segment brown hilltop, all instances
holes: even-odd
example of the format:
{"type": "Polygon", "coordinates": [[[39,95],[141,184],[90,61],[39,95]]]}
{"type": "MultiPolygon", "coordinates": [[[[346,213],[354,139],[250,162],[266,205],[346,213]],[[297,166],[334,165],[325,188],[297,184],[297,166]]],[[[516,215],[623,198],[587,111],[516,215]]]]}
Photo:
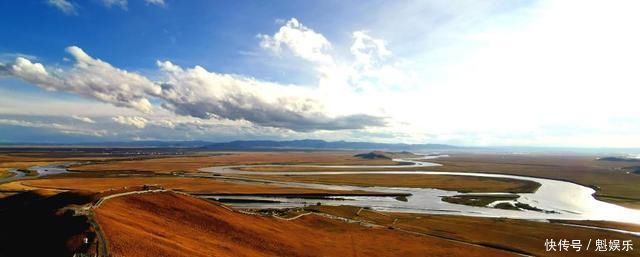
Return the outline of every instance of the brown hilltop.
{"type": "Polygon", "coordinates": [[[372,228],[314,215],[307,215],[294,220],[285,220],[276,218],[239,213],[209,201],[180,194],[166,192],[130,195],[109,200],[96,210],[96,217],[106,235],[111,255],[136,257],[147,256],[291,256],[494,256],[513,256],[497,250],[382,228],[372,228]]]}

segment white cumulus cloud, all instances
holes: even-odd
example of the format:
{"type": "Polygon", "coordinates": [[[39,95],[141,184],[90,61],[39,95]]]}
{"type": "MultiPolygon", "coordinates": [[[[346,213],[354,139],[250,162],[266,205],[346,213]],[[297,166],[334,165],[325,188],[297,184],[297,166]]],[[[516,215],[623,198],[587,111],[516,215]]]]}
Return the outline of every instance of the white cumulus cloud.
{"type": "Polygon", "coordinates": [[[53,130],[64,134],[87,135],[91,136],[102,137],[109,133],[105,130],[100,130],[96,129],[84,128],[53,122],[34,121],[11,119],[0,118],[0,125],[17,126],[22,127],[37,128],[53,130]]]}
{"type": "Polygon", "coordinates": [[[141,129],[146,127],[148,120],[142,117],[136,116],[117,116],[112,118],[112,120],[120,124],[125,125],[132,126],[141,129]]]}
{"type": "Polygon", "coordinates": [[[308,61],[315,62],[333,62],[332,57],[327,52],[331,47],[330,42],[321,34],[316,32],[300,23],[297,19],[292,18],[273,35],[258,34],[258,38],[261,40],[260,45],[262,48],[271,50],[278,53],[285,47],[289,49],[293,54],[308,61]]]}
{"type": "Polygon", "coordinates": [[[385,124],[381,118],[363,114],[333,117],[326,114],[323,109],[323,104],[312,96],[313,92],[300,87],[288,86],[260,81],[250,78],[215,73],[198,66],[188,69],[184,69],[168,61],[158,62],[158,66],[166,73],[167,79],[162,85],[162,98],[167,102],[162,106],[179,114],[202,118],[219,118],[233,120],[246,120],[256,124],[264,126],[286,128],[302,131],[320,129],[324,130],[359,129],[369,126],[381,126],[385,124]]]}
{"type": "Polygon", "coordinates": [[[148,113],[153,109],[149,99],[149,95],[156,95],[160,93],[160,87],[141,75],[116,68],[101,60],[92,58],[81,49],[75,46],[67,47],[67,52],[73,56],[76,61],[72,69],[68,70],[54,69],[47,70],[42,64],[32,62],[22,57],[18,57],[14,64],[8,66],[9,73],[26,81],[37,85],[48,90],[70,92],[122,107],[130,107],[148,113]]]}
{"type": "Polygon", "coordinates": [[[351,35],[354,40],[350,48],[351,53],[353,54],[356,60],[356,64],[361,65],[368,67],[381,62],[385,58],[391,56],[391,51],[387,49],[386,45],[387,43],[383,40],[374,38],[368,35],[366,31],[356,31],[351,35]]]}

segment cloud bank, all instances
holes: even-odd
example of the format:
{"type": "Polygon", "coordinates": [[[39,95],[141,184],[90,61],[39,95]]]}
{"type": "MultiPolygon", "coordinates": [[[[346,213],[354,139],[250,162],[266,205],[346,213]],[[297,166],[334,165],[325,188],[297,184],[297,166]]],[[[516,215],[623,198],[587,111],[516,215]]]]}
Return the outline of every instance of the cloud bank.
{"type": "MultiPolygon", "coordinates": [[[[87,54],[80,47],[72,46],[67,48],[67,52],[75,59],[74,65],[68,69],[46,67],[40,63],[36,63],[19,56],[13,64],[3,66],[6,73],[48,90],[68,92],[117,106],[131,108],[144,113],[151,113],[156,107],[150,102],[155,99],[160,102],[160,106],[179,115],[188,116],[204,119],[215,119],[241,121],[247,121],[260,126],[291,129],[297,131],[360,129],[373,126],[384,126],[386,121],[382,118],[366,114],[359,114],[336,116],[327,113],[322,102],[314,97],[314,91],[296,86],[290,86],[260,81],[249,77],[211,72],[199,66],[184,69],[168,61],[158,61],[157,64],[164,78],[163,82],[154,82],[139,74],[114,67],[110,64],[87,54]]],[[[127,117],[115,117],[114,121],[144,129],[146,121],[127,117]]]]}
{"type": "Polygon", "coordinates": [[[162,97],[166,102],[163,106],[179,114],[202,118],[209,118],[213,117],[234,120],[246,120],[259,125],[272,127],[287,128],[298,131],[322,130],[360,129],[370,126],[382,126],[385,122],[380,118],[363,114],[338,117],[330,117],[323,112],[321,103],[311,97],[313,92],[292,86],[283,86],[278,84],[263,82],[254,79],[210,72],[199,66],[187,70],[166,61],[157,63],[167,76],[168,80],[162,84],[162,97]]]}
{"type": "Polygon", "coordinates": [[[152,106],[148,96],[160,94],[160,87],[145,77],[138,74],[116,68],[105,62],[91,57],[78,47],[72,46],[66,49],[68,53],[72,55],[76,61],[72,68],[67,70],[57,69],[48,69],[39,63],[34,63],[23,57],[17,57],[15,63],[9,66],[9,73],[30,83],[35,84],[47,90],[71,92],[86,97],[91,98],[120,107],[129,107],[147,113],[151,112],[152,106]]]}
{"type": "Polygon", "coordinates": [[[142,117],[134,116],[117,116],[112,118],[113,121],[120,124],[125,125],[132,126],[141,129],[146,127],[148,120],[142,117]]]}

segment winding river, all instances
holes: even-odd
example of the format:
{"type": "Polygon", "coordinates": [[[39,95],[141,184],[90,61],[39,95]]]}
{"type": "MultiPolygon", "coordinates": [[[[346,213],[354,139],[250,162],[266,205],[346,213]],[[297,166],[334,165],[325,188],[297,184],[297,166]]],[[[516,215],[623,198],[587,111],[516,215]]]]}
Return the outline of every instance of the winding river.
{"type": "MultiPolygon", "coordinates": [[[[212,198],[223,200],[231,200],[233,205],[240,208],[278,208],[295,207],[320,203],[328,205],[352,205],[371,208],[382,211],[440,214],[449,214],[490,217],[499,217],[519,219],[537,219],[600,220],[626,222],[640,224],[640,211],[597,200],[593,196],[596,190],[574,183],[550,179],[513,175],[486,173],[394,170],[392,169],[422,166],[441,166],[424,160],[438,158],[438,156],[429,156],[424,158],[414,159],[393,159],[398,162],[411,163],[407,165],[383,166],[346,166],[286,165],[286,167],[302,167],[360,169],[356,171],[310,171],[272,172],[244,171],[237,168],[248,167],[252,165],[207,167],[199,170],[222,175],[270,175],[303,176],[309,175],[378,174],[398,175],[405,174],[470,176],[496,178],[503,178],[534,181],[541,185],[534,193],[519,193],[519,198],[515,201],[535,207],[543,211],[525,210],[510,210],[486,207],[477,207],[445,202],[440,199],[444,196],[469,195],[464,193],[426,188],[386,187],[371,187],[306,183],[292,182],[282,182],[265,179],[246,179],[246,183],[266,183],[282,186],[314,189],[341,190],[349,191],[358,190],[373,192],[411,194],[405,199],[397,199],[393,197],[351,196],[329,197],[317,199],[264,196],[212,196],[212,198]],[[366,168],[389,169],[385,171],[359,171],[366,168]]],[[[285,165],[254,165],[258,166],[281,166],[285,165]]],[[[479,195],[477,192],[470,195],[479,195]]]]}
{"type": "Polygon", "coordinates": [[[23,172],[19,171],[16,169],[11,169],[8,171],[15,174],[12,176],[0,179],[0,183],[4,183],[18,180],[26,178],[30,178],[31,179],[49,175],[59,174],[63,173],[67,173],[71,172],[65,168],[71,165],[78,164],[78,162],[67,162],[69,163],[56,164],[52,164],[39,166],[35,166],[28,168],[28,170],[37,172],[37,175],[32,176],[28,176],[23,172]]]}
{"type": "MultiPolygon", "coordinates": [[[[221,166],[203,168],[199,170],[229,178],[235,175],[270,175],[303,176],[312,175],[377,174],[399,175],[405,174],[468,176],[525,180],[537,182],[541,185],[534,193],[519,193],[519,198],[515,201],[535,207],[544,211],[522,210],[510,210],[486,207],[477,207],[450,203],[442,201],[442,197],[460,195],[479,195],[479,193],[466,194],[464,193],[427,188],[387,187],[373,187],[293,182],[284,182],[266,179],[232,178],[236,183],[267,184],[281,186],[314,189],[352,191],[358,190],[362,191],[410,195],[406,199],[386,196],[342,196],[315,198],[235,195],[207,196],[219,200],[227,200],[237,208],[283,208],[298,207],[320,203],[327,205],[351,205],[371,208],[376,210],[398,212],[440,214],[449,214],[486,217],[500,217],[518,219],[546,220],[551,219],[616,221],[640,224],[640,211],[597,200],[593,196],[596,190],[578,184],[564,181],[515,175],[469,172],[454,172],[393,170],[400,168],[440,166],[440,164],[426,161],[440,156],[428,156],[415,159],[393,159],[407,165],[376,166],[348,165],[331,166],[319,165],[256,165],[254,166],[297,167],[360,169],[356,171],[319,171],[263,172],[238,170],[243,167],[250,167],[255,165],[221,166]],[[360,171],[367,168],[386,169],[385,171],[360,171]]],[[[38,176],[28,176],[34,178],[54,174],[67,173],[66,167],[75,163],[65,163],[30,167],[29,169],[38,171],[38,176]]],[[[14,170],[16,176],[0,179],[0,183],[12,181],[25,178],[24,173],[14,170]]]]}

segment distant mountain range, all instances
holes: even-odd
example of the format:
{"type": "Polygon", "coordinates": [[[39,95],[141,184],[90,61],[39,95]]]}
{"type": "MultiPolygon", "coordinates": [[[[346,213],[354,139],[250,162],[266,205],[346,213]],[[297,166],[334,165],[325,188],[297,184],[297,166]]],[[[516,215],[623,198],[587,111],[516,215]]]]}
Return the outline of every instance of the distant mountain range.
{"type": "MultiPolygon", "coordinates": [[[[355,142],[345,141],[328,141],[312,139],[281,141],[273,140],[245,140],[226,142],[195,141],[166,141],[158,140],[136,141],[88,142],[72,142],[64,144],[56,143],[36,143],[0,142],[0,149],[5,152],[14,149],[41,149],[45,148],[51,150],[57,149],[61,151],[66,149],[85,148],[106,149],[104,148],[149,149],[171,151],[175,150],[184,151],[260,150],[341,150],[374,151],[390,151],[394,152],[405,151],[417,152],[424,151],[446,151],[513,154],[545,153],[562,154],[577,154],[607,156],[626,156],[617,158],[633,160],[632,156],[638,160],[640,155],[640,148],[590,148],[568,147],[504,146],[486,146],[482,147],[474,146],[456,146],[444,144],[414,144],[392,143],[355,142]]],[[[621,161],[614,158],[611,161],[621,161]]]]}
{"type": "Polygon", "coordinates": [[[14,147],[18,146],[37,147],[41,146],[46,147],[60,146],[63,147],[87,147],[110,148],[196,148],[203,147],[213,143],[206,141],[171,141],[149,140],[143,141],[124,141],[102,142],[79,142],[60,144],[62,143],[18,143],[20,142],[12,143],[0,143],[0,147],[14,147]]]}
{"type": "Polygon", "coordinates": [[[0,143],[0,147],[58,147],[62,147],[127,148],[186,148],[200,150],[369,150],[392,151],[407,151],[459,149],[460,147],[442,144],[397,144],[381,143],[361,142],[333,141],[315,140],[307,139],[305,140],[277,141],[273,140],[255,140],[222,142],[218,143],[203,141],[147,141],[113,142],[76,143],[62,144],[51,144],[43,143],[39,144],[29,143],[0,143]]]}
{"type": "Polygon", "coordinates": [[[426,150],[438,150],[457,149],[460,147],[442,144],[400,144],[382,143],[360,142],[336,141],[312,140],[308,139],[306,140],[276,141],[270,140],[235,141],[223,143],[212,143],[203,147],[209,150],[279,150],[277,149],[287,150],[371,150],[413,151],[426,150]]]}

